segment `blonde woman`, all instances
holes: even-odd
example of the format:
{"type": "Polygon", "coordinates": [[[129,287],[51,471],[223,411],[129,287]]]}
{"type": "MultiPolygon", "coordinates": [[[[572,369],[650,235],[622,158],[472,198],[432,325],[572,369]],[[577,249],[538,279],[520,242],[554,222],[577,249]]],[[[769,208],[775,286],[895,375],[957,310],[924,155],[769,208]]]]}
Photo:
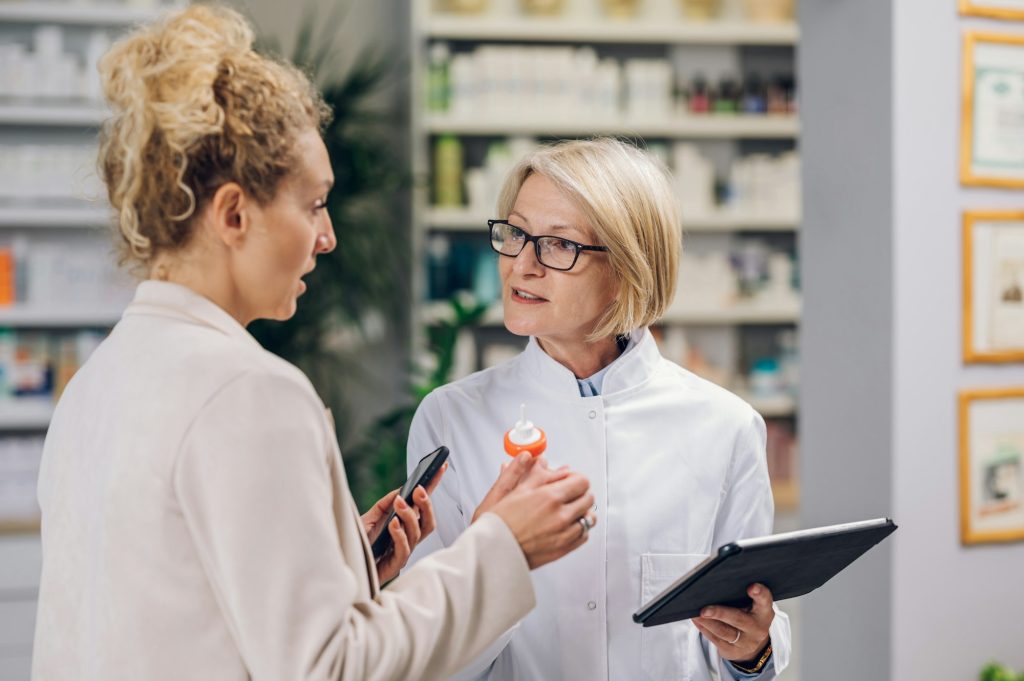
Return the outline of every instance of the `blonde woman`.
{"type": "Polygon", "coordinates": [[[433,498],[439,531],[417,549],[413,560],[440,546],[454,545],[470,523],[468,514],[485,495],[489,477],[506,458],[501,441],[525,403],[528,417],[546,431],[551,461],[584,473],[591,480],[602,525],[589,529],[589,544],[566,559],[533,574],[539,607],[461,675],[509,681],[654,679],[771,678],[786,667],[791,649],[787,616],[775,611],[771,594],[762,585],[751,585],[752,610],[714,607],[693,621],[643,629],[632,621],[632,613],[725,542],[772,532],[773,504],[765,457],[765,426],[760,416],[739,398],[662,358],[648,327],[662,315],[672,299],[681,247],[677,205],[665,173],[647,154],[613,139],[566,142],[542,149],[522,160],[508,176],[497,205],[500,219],[489,221],[491,243],[499,258],[505,326],[514,334],[531,337],[525,352],[510,361],[436,390],[423,402],[414,420],[409,442],[410,463],[418,452],[443,441],[452,449],[451,468],[433,498]]]}
{"type": "Polygon", "coordinates": [[[125,38],[102,60],[101,71],[113,116],[101,132],[100,169],[118,219],[118,241],[125,259],[146,276],[121,320],[65,390],[48,431],[40,476],[43,559],[33,666],[34,679],[104,681],[438,679],[463,665],[533,606],[529,572],[582,544],[577,521],[593,503],[583,477],[517,460],[506,467],[477,521],[452,548],[380,589],[404,564],[413,546],[434,528],[432,508],[424,489],[416,490],[413,508],[389,494],[361,518],[354,509],[328,414],[308,381],[297,369],[263,350],[244,328],[256,318],[286,319],[292,315],[317,256],[337,246],[324,201],[334,179],[320,132],[326,107],[301,72],[254,53],[251,28],[235,12],[196,5],[125,38]],[[376,562],[367,541],[383,531],[391,532],[396,548],[376,562]],[[401,519],[381,527],[393,504],[401,519]]]}

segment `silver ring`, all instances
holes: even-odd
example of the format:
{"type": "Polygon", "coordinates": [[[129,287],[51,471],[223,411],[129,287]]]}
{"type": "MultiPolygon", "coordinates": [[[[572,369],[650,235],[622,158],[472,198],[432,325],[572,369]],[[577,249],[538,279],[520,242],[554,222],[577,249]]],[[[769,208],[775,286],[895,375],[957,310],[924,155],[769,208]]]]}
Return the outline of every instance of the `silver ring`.
{"type": "Polygon", "coordinates": [[[582,516],[578,520],[583,529],[583,536],[586,536],[591,528],[591,524],[589,520],[586,516],[582,516]]]}
{"type": "Polygon", "coordinates": [[[731,642],[730,640],[730,645],[734,645],[740,640],[742,633],[742,631],[737,629],[737,633],[735,638],[731,642]]]}

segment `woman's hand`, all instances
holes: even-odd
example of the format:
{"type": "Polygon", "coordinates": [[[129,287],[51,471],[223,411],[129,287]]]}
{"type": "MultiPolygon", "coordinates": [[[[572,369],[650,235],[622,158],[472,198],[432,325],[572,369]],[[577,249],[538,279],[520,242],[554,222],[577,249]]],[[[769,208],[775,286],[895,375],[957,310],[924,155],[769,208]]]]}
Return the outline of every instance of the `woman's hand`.
{"type": "Polygon", "coordinates": [[[437,486],[448,465],[445,463],[426,489],[419,485],[413,493],[413,506],[408,505],[398,494],[399,490],[394,490],[377,502],[362,518],[363,523],[371,545],[383,531],[388,531],[392,538],[392,546],[376,562],[379,580],[382,585],[394,578],[405,565],[417,544],[434,530],[436,526],[433,510],[429,495],[437,486]],[[386,528],[382,525],[393,507],[396,511],[396,516],[386,528]]]}
{"type": "Polygon", "coordinates": [[[547,460],[542,457],[534,457],[527,453],[520,453],[518,456],[503,463],[498,477],[473,514],[471,522],[475,522],[481,515],[491,510],[503,499],[519,487],[526,487],[535,488],[543,484],[566,478],[569,474],[568,468],[564,466],[553,471],[549,470],[547,460]]]}
{"type": "Polygon", "coordinates": [[[734,662],[750,661],[759,655],[769,641],[769,628],[774,618],[773,597],[768,588],[760,584],[755,584],[748,588],[748,594],[753,600],[753,606],[748,610],[716,605],[704,608],[700,616],[691,620],[704,637],[716,646],[722,658],[734,662]]]}

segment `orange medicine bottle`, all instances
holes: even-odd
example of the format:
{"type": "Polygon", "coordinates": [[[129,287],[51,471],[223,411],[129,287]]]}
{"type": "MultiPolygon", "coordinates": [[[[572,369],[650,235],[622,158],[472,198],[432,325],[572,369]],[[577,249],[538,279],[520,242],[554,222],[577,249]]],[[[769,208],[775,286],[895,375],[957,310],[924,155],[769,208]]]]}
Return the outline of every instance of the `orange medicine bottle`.
{"type": "Polygon", "coordinates": [[[509,455],[514,457],[524,451],[528,452],[534,457],[540,456],[546,449],[547,440],[544,431],[534,426],[532,422],[527,420],[525,416],[525,404],[521,404],[521,411],[520,418],[510,430],[504,435],[504,448],[509,455]]]}

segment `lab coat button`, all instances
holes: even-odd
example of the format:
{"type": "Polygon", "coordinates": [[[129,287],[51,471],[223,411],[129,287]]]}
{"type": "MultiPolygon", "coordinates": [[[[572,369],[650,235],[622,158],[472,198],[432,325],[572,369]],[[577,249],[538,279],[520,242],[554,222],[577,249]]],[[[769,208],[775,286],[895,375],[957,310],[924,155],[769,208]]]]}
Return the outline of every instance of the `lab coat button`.
{"type": "Polygon", "coordinates": [[[590,419],[595,419],[597,415],[596,411],[592,410],[591,410],[588,415],[590,419]]]}
{"type": "Polygon", "coordinates": [[[592,601],[588,601],[587,606],[588,610],[595,610],[597,606],[596,602],[592,601]]]}

